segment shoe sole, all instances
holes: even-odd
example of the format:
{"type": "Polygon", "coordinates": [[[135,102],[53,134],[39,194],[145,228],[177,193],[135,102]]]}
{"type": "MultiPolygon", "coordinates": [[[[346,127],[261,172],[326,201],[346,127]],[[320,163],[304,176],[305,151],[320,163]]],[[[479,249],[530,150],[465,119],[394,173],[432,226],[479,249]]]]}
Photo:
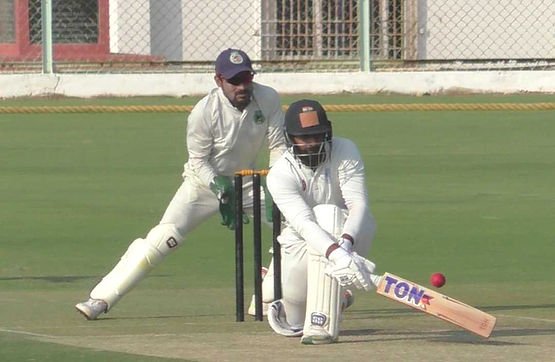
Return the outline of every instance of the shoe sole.
{"type": "Polygon", "coordinates": [[[336,342],[337,340],[332,339],[331,336],[324,336],[317,335],[313,336],[303,336],[301,339],[301,343],[305,345],[313,345],[330,344],[336,342]]]}
{"type": "Polygon", "coordinates": [[[91,318],[85,311],[81,309],[77,306],[75,306],[76,310],[83,316],[88,320],[94,320],[97,318],[91,318]]]}

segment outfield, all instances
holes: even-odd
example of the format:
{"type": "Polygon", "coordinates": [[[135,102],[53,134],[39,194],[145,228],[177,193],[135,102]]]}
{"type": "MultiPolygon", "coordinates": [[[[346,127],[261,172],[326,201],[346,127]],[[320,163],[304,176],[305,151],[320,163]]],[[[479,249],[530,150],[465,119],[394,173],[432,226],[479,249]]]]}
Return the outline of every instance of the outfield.
{"type": "MultiPolygon", "coordinates": [[[[417,360],[451,361],[514,360],[549,361],[555,353],[554,251],[555,181],[555,111],[453,111],[331,113],[335,134],[355,139],[367,165],[367,180],[378,230],[370,256],[381,272],[389,271],[427,286],[430,273],[442,271],[449,281],[440,291],[496,315],[499,324],[488,341],[371,293],[356,292],[356,304],[346,312],[339,344],[323,346],[302,346],[297,339],[289,339],[273,334],[266,322],[235,323],[234,292],[233,233],[220,225],[217,216],[189,235],[185,246],[169,258],[108,314],[98,321],[85,321],[72,306],[83,299],[95,282],[111,268],[132,240],[143,235],[157,222],[181,180],[182,165],[186,158],[184,140],[186,113],[74,113],[0,114],[0,219],[2,235],[0,246],[0,361],[247,361],[339,360],[378,361],[417,360]]],[[[500,97],[406,97],[330,96],[318,97],[324,104],[400,102],[555,102],[555,96],[500,97]]],[[[77,104],[191,104],[196,99],[43,100],[2,101],[0,105],[77,104]]],[[[251,246],[246,248],[247,274],[251,278],[251,246]]],[[[265,250],[270,246],[269,230],[265,230],[265,250]]],[[[295,98],[284,97],[285,104],[295,98]]]]}

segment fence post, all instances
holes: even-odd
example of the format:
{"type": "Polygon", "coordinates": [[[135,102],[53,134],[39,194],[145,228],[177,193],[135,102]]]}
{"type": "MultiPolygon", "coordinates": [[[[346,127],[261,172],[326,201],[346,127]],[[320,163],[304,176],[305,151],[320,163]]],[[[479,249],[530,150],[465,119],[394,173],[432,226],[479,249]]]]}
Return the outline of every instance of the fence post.
{"type": "Polygon", "coordinates": [[[53,46],[52,41],[52,0],[41,0],[41,10],[42,48],[42,74],[53,74],[53,55],[52,50],[53,46]]]}
{"type": "Polygon", "coordinates": [[[359,3],[359,37],[360,41],[359,46],[360,70],[364,72],[368,72],[371,70],[370,65],[371,60],[370,37],[370,0],[360,0],[359,3]]]}

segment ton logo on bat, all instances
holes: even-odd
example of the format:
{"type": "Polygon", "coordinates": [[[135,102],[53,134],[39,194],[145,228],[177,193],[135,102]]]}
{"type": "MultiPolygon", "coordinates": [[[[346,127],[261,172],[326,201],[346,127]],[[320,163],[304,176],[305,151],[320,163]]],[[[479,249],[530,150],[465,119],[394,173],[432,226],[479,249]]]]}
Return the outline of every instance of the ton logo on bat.
{"type": "Polygon", "coordinates": [[[399,280],[388,275],[384,278],[386,283],[384,290],[385,293],[395,296],[395,298],[400,300],[404,300],[424,309],[426,305],[430,305],[431,296],[425,294],[426,290],[425,289],[421,289],[416,286],[412,286],[404,281],[399,282],[399,280]],[[390,293],[392,289],[393,293],[390,293]]]}

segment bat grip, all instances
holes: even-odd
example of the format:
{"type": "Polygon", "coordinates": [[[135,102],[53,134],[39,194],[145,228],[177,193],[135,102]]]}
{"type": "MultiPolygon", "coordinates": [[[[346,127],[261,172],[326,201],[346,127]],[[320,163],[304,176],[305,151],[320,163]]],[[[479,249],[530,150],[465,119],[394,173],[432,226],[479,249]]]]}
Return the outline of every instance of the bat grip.
{"type": "Polygon", "coordinates": [[[370,273],[370,278],[375,287],[377,288],[381,281],[383,277],[383,275],[371,274],[370,273]]]}

